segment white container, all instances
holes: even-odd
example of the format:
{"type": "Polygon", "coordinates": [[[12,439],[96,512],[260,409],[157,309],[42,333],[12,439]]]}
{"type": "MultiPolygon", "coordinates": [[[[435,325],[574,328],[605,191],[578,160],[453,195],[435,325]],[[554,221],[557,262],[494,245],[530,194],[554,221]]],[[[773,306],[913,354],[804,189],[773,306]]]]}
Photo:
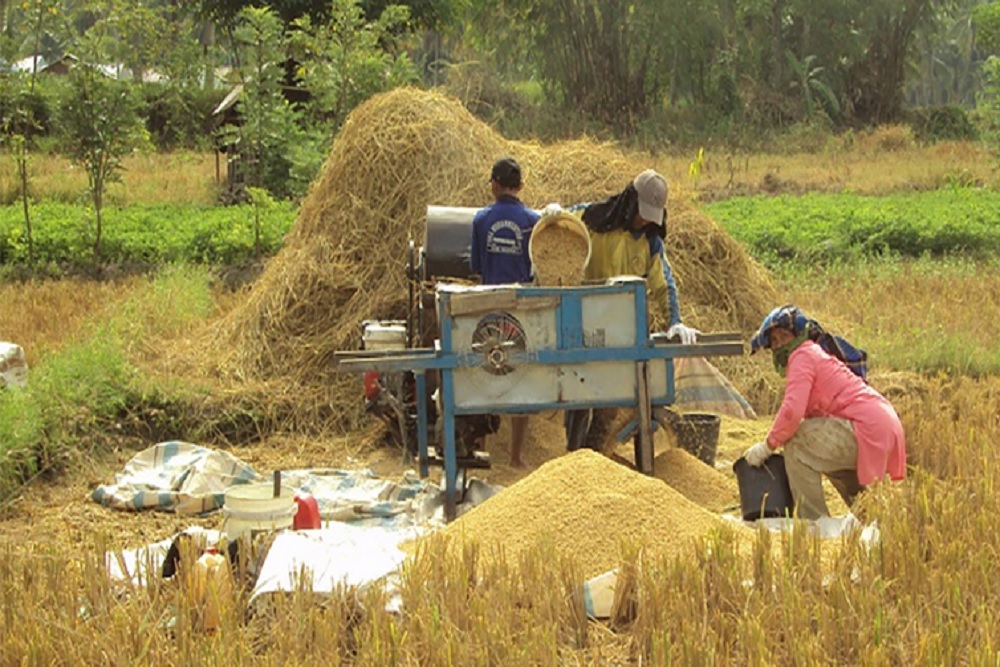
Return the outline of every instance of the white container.
{"type": "Polygon", "coordinates": [[[26,386],[28,369],[23,349],[17,344],[6,342],[0,342],[0,389],[6,386],[21,387],[26,386]]]}
{"type": "Polygon", "coordinates": [[[405,350],[407,341],[406,328],[405,324],[393,322],[371,322],[365,324],[363,333],[364,349],[376,351],[393,350],[405,350]]]}
{"type": "Polygon", "coordinates": [[[291,528],[298,509],[294,489],[282,489],[278,498],[273,496],[273,485],[269,483],[263,484],[247,484],[230,487],[225,493],[223,512],[224,516],[224,530],[229,541],[234,541],[244,536],[252,537],[259,532],[281,530],[291,528]]]}

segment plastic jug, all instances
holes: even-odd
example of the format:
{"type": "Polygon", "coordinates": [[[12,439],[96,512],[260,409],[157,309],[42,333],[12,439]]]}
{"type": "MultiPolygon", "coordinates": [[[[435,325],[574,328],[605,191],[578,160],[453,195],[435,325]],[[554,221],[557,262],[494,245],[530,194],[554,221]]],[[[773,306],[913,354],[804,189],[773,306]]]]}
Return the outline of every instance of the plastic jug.
{"type": "Polygon", "coordinates": [[[293,521],[293,530],[318,529],[322,527],[322,523],[317,501],[315,497],[310,494],[303,493],[295,495],[295,501],[298,508],[293,521]]]}

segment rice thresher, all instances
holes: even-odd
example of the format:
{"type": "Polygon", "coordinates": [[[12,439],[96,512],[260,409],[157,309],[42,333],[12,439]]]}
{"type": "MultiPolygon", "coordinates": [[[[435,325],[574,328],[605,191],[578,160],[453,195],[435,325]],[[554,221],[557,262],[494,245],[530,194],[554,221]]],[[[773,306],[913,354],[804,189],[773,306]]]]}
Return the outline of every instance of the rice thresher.
{"type": "Polygon", "coordinates": [[[418,456],[421,475],[426,476],[431,465],[443,465],[446,494],[446,516],[452,520],[464,489],[466,469],[490,467],[488,454],[477,449],[483,435],[495,429],[497,415],[600,408],[634,408],[639,416],[626,430],[635,440],[635,468],[651,474],[653,456],[652,433],[660,411],[674,402],[674,358],[741,355],[744,348],[739,334],[703,334],[697,344],[684,345],[650,332],[645,279],[627,277],[575,287],[471,286],[446,281],[469,276],[468,261],[472,219],[478,209],[429,207],[423,247],[416,249],[411,242],[409,263],[410,307],[407,321],[365,323],[366,350],[337,353],[340,371],[365,373],[365,392],[371,409],[393,426],[403,445],[418,456]]]}

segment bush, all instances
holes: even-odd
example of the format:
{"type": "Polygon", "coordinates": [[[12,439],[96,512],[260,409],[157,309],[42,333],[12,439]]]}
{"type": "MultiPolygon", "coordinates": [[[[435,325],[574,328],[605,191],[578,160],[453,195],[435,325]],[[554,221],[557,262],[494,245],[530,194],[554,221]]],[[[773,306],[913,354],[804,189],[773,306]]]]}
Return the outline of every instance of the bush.
{"type": "Polygon", "coordinates": [[[919,108],[911,110],[909,124],[918,140],[922,142],[953,141],[973,140],[977,138],[977,131],[965,109],[958,106],[950,105],[935,107],[919,108]]]}
{"type": "Polygon", "coordinates": [[[140,113],[145,120],[146,127],[156,148],[160,150],[171,150],[179,148],[206,149],[211,143],[214,130],[212,112],[224,97],[226,91],[183,88],[157,83],[148,83],[142,85],[143,106],[140,113]]]}
{"type": "Polygon", "coordinates": [[[783,133],[776,138],[773,151],[777,153],[792,154],[799,154],[804,153],[811,154],[823,152],[834,144],[834,135],[832,129],[832,122],[823,113],[817,113],[812,120],[793,124],[783,133]]]}
{"type": "Polygon", "coordinates": [[[858,141],[860,147],[864,150],[871,152],[896,152],[912,148],[917,144],[913,131],[909,126],[900,124],[878,126],[861,134],[858,141]]]}
{"type": "Polygon", "coordinates": [[[9,75],[5,75],[0,90],[0,119],[11,119],[10,126],[4,129],[7,133],[24,135],[36,146],[46,137],[55,133],[54,117],[59,107],[60,92],[65,85],[61,78],[48,75],[40,75],[37,79],[34,92],[29,93],[27,80],[17,81],[9,75]]]}

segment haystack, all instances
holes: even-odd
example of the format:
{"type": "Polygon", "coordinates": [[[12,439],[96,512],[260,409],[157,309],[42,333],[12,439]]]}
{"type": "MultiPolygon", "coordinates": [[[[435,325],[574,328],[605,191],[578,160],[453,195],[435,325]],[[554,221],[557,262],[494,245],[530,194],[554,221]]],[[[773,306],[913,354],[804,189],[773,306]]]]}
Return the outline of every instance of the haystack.
{"type": "MultiPolygon", "coordinates": [[[[487,178],[493,160],[509,154],[521,161],[525,172],[524,200],[537,208],[554,201],[568,204],[599,199],[621,190],[647,164],[629,157],[611,145],[581,140],[549,146],[508,141],[470,114],[457,100],[418,89],[398,89],[370,99],[350,115],[333,145],[319,178],[314,182],[281,252],[271,260],[244,304],[231,312],[211,335],[209,350],[222,375],[244,382],[270,380],[272,388],[284,386],[294,391],[299,428],[311,420],[346,427],[358,417],[358,380],[333,374],[333,352],[359,347],[362,320],[404,316],[407,290],[405,272],[408,239],[421,239],[427,205],[481,206],[490,200],[487,178]]],[[[680,286],[681,305],[687,320],[705,330],[752,329],[774,302],[766,276],[737,243],[677,194],[675,186],[670,203],[668,252],[680,286]]]]}

